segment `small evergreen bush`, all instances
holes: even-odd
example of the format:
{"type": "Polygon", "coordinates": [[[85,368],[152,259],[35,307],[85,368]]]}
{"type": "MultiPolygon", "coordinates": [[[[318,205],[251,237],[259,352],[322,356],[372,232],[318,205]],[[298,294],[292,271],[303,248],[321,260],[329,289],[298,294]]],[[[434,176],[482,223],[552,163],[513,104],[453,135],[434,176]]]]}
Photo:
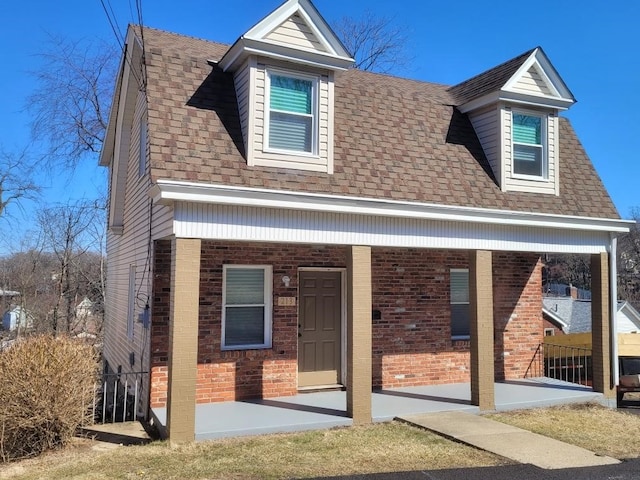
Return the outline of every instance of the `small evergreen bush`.
{"type": "Polygon", "coordinates": [[[72,438],[80,425],[91,422],[94,397],[94,387],[98,372],[98,363],[93,347],[76,340],[65,337],[37,336],[20,341],[0,354],[0,459],[4,462],[38,455],[45,451],[62,447],[72,438]]]}

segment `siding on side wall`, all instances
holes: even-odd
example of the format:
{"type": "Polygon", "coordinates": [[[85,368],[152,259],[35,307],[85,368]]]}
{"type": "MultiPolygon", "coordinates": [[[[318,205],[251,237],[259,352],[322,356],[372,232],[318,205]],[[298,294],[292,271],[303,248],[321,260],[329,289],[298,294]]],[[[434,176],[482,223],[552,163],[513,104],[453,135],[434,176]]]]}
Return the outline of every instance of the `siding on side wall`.
{"type": "MultiPolygon", "coordinates": [[[[138,321],[138,315],[143,312],[146,304],[151,305],[150,292],[151,281],[149,268],[152,257],[150,235],[168,235],[172,230],[172,210],[165,206],[154,206],[151,211],[151,200],[148,194],[150,183],[148,172],[140,177],[138,172],[140,129],[140,120],[146,111],[146,101],[143,93],[138,94],[135,111],[131,125],[131,140],[129,148],[129,158],[121,165],[126,166],[127,176],[124,198],[124,217],[123,234],[119,236],[109,234],[107,240],[108,273],[104,356],[113,371],[122,366],[122,372],[147,371],[149,363],[149,333],[138,321]],[[127,314],[130,301],[134,301],[134,313],[133,340],[127,337],[127,314]],[[129,299],[129,270],[132,265],[136,266],[135,290],[133,299],[129,299]],[[130,353],[134,354],[134,364],[130,365],[130,353]],[[153,224],[151,230],[149,225],[152,220],[153,224]]],[[[142,404],[138,411],[142,413],[146,412],[146,404],[142,404]]],[[[148,395],[146,391],[140,396],[146,402],[148,395]]]]}
{"type": "Polygon", "coordinates": [[[234,82],[238,105],[240,121],[244,143],[246,147],[249,133],[250,95],[251,62],[247,61],[243,66],[238,69],[234,76],[234,82]]]}
{"type": "Polygon", "coordinates": [[[475,112],[470,113],[469,117],[493,172],[497,183],[500,185],[502,181],[502,171],[500,151],[501,149],[500,144],[501,140],[499,118],[500,110],[495,106],[475,112]]]}
{"type": "MultiPolygon", "coordinates": [[[[325,267],[344,268],[346,264],[346,247],[204,241],[202,247],[198,365],[197,402],[204,403],[292,395],[297,392],[297,306],[278,306],[276,298],[297,296],[298,268],[303,267],[325,267]],[[220,351],[223,264],[268,264],[273,266],[273,348],[260,350],[220,351]],[[288,288],[280,280],[285,275],[292,279],[288,288]]],[[[372,310],[380,310],[380,320],[374,320],[372,336],[373,386],[386,388],[419,385],[442,384],[469,381],[469,342],[452,340],[450,326],[449,273],[451,268],[467,268],[469,252],[419,249],[373,248],[372,253],[372,310]]],[[[496,370],[498,378],[521,379],[542,337],[541,294],[541,271],[537,255],[504,253],[494,256],[494,295],[497,347],[496,370]]],[[[154,301],[151,344],[152,386],[151,405],[157,408],[166,404],[168,345],[170,242],[158,241],[155,248],[153,295],[154,301]]]]}

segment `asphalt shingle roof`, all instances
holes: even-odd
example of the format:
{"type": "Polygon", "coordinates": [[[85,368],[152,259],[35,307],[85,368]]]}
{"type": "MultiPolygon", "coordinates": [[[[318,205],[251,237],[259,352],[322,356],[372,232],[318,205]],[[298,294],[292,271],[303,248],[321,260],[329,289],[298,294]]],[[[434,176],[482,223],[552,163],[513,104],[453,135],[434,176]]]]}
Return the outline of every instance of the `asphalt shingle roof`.
{"type": "Polygon", "coordinates": [[[484,95],[498,90],[503,87],[535,50],[534,48],[514,58],[448,89],[449,93],[455,98],[458,105],[461,105],[484,95]]]}
{"type": "MultiPolygon", "coordinates": [[[[470,121],[454,107],[457,102],[447,86],[354,70],[337,73],[335,79],[335,124],[334,171],[333,175],[275,168],[248,167],[246,163],[233,77],[207,62],[220,59],[230,46],[152,29],[144,28],[148,81],[150,165],[152,180],[169,179],[216,184],[443,204],[604,218],[620,217],[567,119],[560,118],[560,196],[518,192],[502,192],[496,182],[470,121]]],[[[505,77],[514,68],[518,60],[514,59],[503,68],[505,77]]]]}

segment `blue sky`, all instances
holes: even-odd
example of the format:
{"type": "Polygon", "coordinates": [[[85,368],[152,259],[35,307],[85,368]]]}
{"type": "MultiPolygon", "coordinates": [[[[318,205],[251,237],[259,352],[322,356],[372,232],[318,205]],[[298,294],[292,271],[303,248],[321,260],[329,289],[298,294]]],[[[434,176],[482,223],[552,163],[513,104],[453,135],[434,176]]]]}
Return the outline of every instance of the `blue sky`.
{"type": "MultiPolygon", "coordinates": [[[[315,5],[330,23],[346,15],[358,17],[364,11],[391,17],[406,30],[409,41],[408,48],[415,61],[401,73],[405,77],[447,84],[456,84],[540,44],[579,102],[563,115],[569,118],[622,216],[629,217],[631,207],[640,206],[636,183],[640,176],[638,145],[640,137],[640,33],[637,23],[640,18],[640,2],[628,0],[540,0],[534,3],[499,0],[484,2],[469,0],[438,2],[423,0],[384,1],[380,0],[314,0],[315,5]]],[[[29,142],[28,116],[24,111],[25,99],[34,88],[33,77],[28,73],[40,67],[37,53],[46,48],[47,33],[79,40],[97,37],[112,40],[114,35],[99,0],[36,0],[16,2],[7,0],[0,3],[0,63],[3,73],[0,77],[0,146],[9,151],[22,150],[29,142]]],[[[142,0],[144,23],[149,26],[192,36],[230,43],[280,4],[281,0],[142,0]]],[[[53,203],[93,195],[104,187],[104,171],[89,160],[73,176],[49,175],[40,179],[45,185],[44,202],[53,203]]],[[[25,205],[25,215],[13,208],[14,221],[10,224],[0,218],[0,241],[7,243],[8,233],[25,231],[33,220],[33,205],[25,205]]],[[[110,0],[122,32],[133,19],[134,0],[110,0]]]]}

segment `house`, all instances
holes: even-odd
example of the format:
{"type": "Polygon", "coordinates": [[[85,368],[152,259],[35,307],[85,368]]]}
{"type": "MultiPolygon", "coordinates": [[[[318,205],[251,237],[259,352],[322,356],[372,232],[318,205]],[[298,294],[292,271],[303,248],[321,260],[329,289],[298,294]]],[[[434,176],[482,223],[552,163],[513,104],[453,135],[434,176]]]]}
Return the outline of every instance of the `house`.
{"type": "MultiPolygon", "coordinates": [[[[545,320],[549,322],[556,331],[561,334],[568,334],[591,333],[591,301],[579,299],[570,296],[568,297],[543,297],[543,316],[545,320]]],[[[616,333],[621,334],[636,333],[640,332],[640,314],[629,302],[623,301],[618,301],[616,311],[616,333]]]]}
{"type": "Polygon", "coordinates": [[[3,314],[2,321],[2,328],[7,331],[12,331],[27,328],[33,328],[33,316],[22,307],[18,305],[14,305],[3,314]]]}
{"type": "Polygon", "coordinates": [[[576,101],[543,50],[538,47],[466,81],[448,86],[358,71],[345,48],[309,0],[288,0],[229,45],[147,28],[129,27],[100,163],[109,168],[108,270],[104,350],[107,371],[150,371],[150,381],[142,387],[140,413],[167,407],[167,435],[174,441],[193,440],[196,404],[292,395],[308,389],[346,388],[346,411],[355,424],[371,422],[371,389],[470,382],[472,402],[483,410],[494,409],[494,381],[521,378],[542,339],[541,253],[590,253],[592,266],[594,361],[600,365],[593,389],[615,400],[609,346],[610,285],[614,286],[616,236],[627,230],[568,120],[559,115],[576,101]]]}

